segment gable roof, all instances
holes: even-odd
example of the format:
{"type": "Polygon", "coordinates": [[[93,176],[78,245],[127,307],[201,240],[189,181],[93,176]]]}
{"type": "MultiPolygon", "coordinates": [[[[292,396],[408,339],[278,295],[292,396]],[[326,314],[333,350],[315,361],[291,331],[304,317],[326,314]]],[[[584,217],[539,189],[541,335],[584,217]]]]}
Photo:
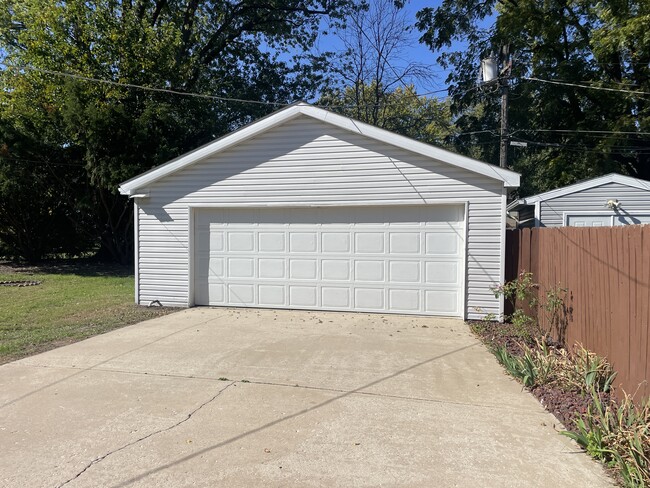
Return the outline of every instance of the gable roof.
{"type": "Polygon", "coordinates": [[[141,189],[154,182],[205,158],[216,154],[284,123],[301,115],[307,116],[331,125],[413,152],[498,180],[502,181],[505,187],[519,187],[520,175],[517,173],[412,139],[311,105],[305,102],[297,102],[207,144],[124,182],[119,185],[119,192],[124,195],[133,196],[141,189]]]}
{"type": "Polygon", "coordinates": [[[535,195],[530,196],[514,201],[508,205],[507,209],[511,210],[521,205],[531,205],[539,202],[553,199],[574,193],[611,183],[615,183],[648,191],[650,191],[650,181],[635,178],[614,173],[603,176],[579,182],[575,184],[559,188],[535,195]]]}

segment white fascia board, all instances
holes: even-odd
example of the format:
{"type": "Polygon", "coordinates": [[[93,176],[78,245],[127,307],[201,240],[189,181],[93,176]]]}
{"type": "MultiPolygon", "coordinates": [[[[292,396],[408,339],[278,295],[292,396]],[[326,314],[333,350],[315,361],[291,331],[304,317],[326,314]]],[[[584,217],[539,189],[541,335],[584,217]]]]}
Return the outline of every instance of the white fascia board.
{"type": "Polygon", "coordinates": [[[553,190],[543,193],[527,197],[519,200],[518,203],[528,205],[543,201],[549,200],[596,187],[611,183],[616,183],[644,190],[650,191],[650,182],[635,178],[614,173],[613,173],[553,190]]]}
{"type": "Polygon", "coordinates": [[[505,187],[520,187],[520,177],[518,173],[451,152],[377,127],[306,104],[298,104],[299,111],[303,114],[352,132],[358,133],[400,148],[419,154],[499,180],[503,181],[505,187]]]}
{"type": "Polygon", "coordinates": [[[513,210],[517,208],[518,206],[523,205],[525,204],[524,199],[518,199],[520,200],[515,200],[511,202],[511,203],[507,205],[506,209],[508,212],[513,210]]]}
{"type": "Polygon", "coordinates": [[[122,195],[131,195],[139,189],[200,160],[238,144],[302,114],[330,124],[416,153],[502,181],[505,187],[519,187],[520,177],[518,173],[485,163],[378,128],[302,102],[298,102],[203,146],[120,184],[118,189],[122,195]]]}
{"type": "Polygon", "coordinates": [[[161,178],[177,171],[215,153],[222,151],[272,128],[299,115],[298,105],[292,105],[283,110],[279,111],[224,136],[153,169],[139,175],[120,184],[118,189],[122,195],[131,195],[137,190],[161,178]]]}

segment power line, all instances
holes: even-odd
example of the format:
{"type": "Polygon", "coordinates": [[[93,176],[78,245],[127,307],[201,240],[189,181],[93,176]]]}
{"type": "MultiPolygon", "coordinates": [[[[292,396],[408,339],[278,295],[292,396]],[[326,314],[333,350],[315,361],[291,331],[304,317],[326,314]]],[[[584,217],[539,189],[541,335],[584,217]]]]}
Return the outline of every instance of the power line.
{"type": "Polygon", "coordinates": [[[290,105],[286,103],[261,101],[226,97],[189,92],[185,92],[171,89],[151,87],[129,83],[121,82],[85,76],[67,72],[63,72],[28,66],[17,67],[9,66],[9,68],[16,70],[21,70],[34,71],[52,75],[66,77],[91,82],[100,83],[127,88],[130,88],[177,95],[195,97],[223,101],[228,101],[244,103],[250,103],[262,105],[283,106],[290,105]]]}
{"type": "MultiPolygon", "coordinates": [[[[215,100],[226,102],[248,103],[260,105],[279,107],[285,107],[291,105],[290,103],[278,102],[273,102],[227,97],[191,92],[180,91],[171,89],[146,86],[86,76],[68,72],[64,72],[29,66],[16,67],[14,66],[8,66],[8,68],[18,71],[22,70],[39,72],[56,76],[60,76],[87,82],[100,83],[124,88],[137,89],[161,93],[215,100]]],[[[378,104],[372,104],[360,105],[356,104],[342,105],[312,104],[325,108],[349,108],[370,107],[378,104]]],[[[415,98],[421,98],[430,95],[450,91],[447,88],[421,93],[415,93],[411,95],[406,93],[403,95],[415,98]]],[[[466,93],[477,88],[472,86],[466,93]]],[[[386,104],[385,100],[380,105],[386,104]]]]}
{"type": "Polygon", "coordinates": [[[615,92],[632,94],[639,95],[650,95],[650,92],[638,91],[604,87],[592,86],[584,85],[557,80],[550,80],[542,79],[534,77],[523,77],[524,80],[532,81],[549,84],[582,88],[595,90],[615,92]]]}
{"type": "Polygon", "coordinates": [[[583,130],[577,129],[573,130],[569,129],[518,129],[514,131],[513,130],[513,134],[517,132],[546,132],[569,133],[574,133],[597,134],[611,134],[634,135],[650,135],[650,132],[623,131],[592,130],[583,130]]]}

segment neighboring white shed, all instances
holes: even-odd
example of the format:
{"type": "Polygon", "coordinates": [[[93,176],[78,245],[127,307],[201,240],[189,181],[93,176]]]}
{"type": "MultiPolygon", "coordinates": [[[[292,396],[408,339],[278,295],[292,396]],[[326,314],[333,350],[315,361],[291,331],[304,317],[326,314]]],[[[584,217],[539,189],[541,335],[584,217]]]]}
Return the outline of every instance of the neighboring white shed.
{"type": "Polygon", "coordinates": [[[650,182],[613,173],[607,175],[517,200],[508,205],[508,211],[510,215],[517,218],[520,227],[599,226],[611,226],[650,223],[650,182]]]}
{"type": "Polygon", "coordinates": [[[209,305],[356,311],[438,315],[477,318],[502,312],[503,304],[489,288],[503,281],[507,189],[519,186],[520,175],[299,102],[120,185],[120,192],[135,199],[136,303],[147,304],[156,300],[167,306],[209,305]]]}

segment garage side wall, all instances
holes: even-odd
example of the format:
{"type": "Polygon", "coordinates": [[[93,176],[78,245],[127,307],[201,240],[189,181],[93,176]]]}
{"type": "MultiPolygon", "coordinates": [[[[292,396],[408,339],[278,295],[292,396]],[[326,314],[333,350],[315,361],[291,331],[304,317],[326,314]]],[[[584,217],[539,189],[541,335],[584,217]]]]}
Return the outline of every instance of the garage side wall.
{"type": "Polygon", "coordinates": [[[564,225],[564,213],[578,214],[583,213],[595,213],[605,215],[619,215],[623,218],[628,214],[633,215],[638,214],[650,216],[650,192],[618,183],[609,183],[593,188],[587,189],[553,199],[540,202],[540,221],[542,227],[556,227],[564,225]],[[621,203],[622,211],[617,213],[606,208],[605,203],[610,199],[618,199],[621,203]]]}
{"type": "Polygon", "coordinates": [[[501,280],[504,231],[503,187],[501,182],[337,128],[304,116],[300,116],[253,139],[164,178],[148,188],[149,198],[139,199],[138,212],[139,231],[138,303],[147,304],[155,299],[168,306],[186,306],[190,305],[190,206],[335,205],[377,204],[382,205],[453,203],[468,201],[467,270],[467,318],[480,318],[486,313],[500,313],[499,301],[489,289],[501,280]]]}

